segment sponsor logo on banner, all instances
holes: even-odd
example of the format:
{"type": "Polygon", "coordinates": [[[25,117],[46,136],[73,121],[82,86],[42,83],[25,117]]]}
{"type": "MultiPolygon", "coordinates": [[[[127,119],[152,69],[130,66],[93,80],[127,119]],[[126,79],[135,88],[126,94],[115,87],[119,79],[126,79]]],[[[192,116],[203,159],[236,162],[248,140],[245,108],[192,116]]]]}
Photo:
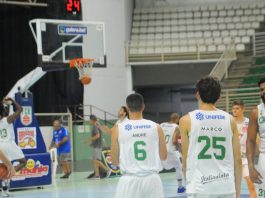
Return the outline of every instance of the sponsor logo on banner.
{"type": "Polygon", "coordinates": [[[12,179],[13,181],[24,180],[28,178],[34,178],[38,177],[47,176],[49,172],[49,166],[47,165],[42,165],[40,161],[36,161],[30,158],[27,161],[26,166],[18,172],[16,174],[12,179]]]}
{"type": "Polygon", "coordinates": [[[20,115],[20,119],[22,124],[26,126],[30,125],[32,122],[32,107],[30,106],[23,106],[23,110],[20,115]]]}
{"type": "Polygon", "coordinates": [[[58,25],[58,34],[61,35],[87,35],[87,27],[81,26],[65,25],[58,25]]]}
{"type": "Polygon", "coordinates": [[[210,183],[213,182],[222,180],[226,180],[230,177],[229,173],[221,173],[214,175],[210,174],[212,175],[202,176],[201,179],[201,183],[204,184],[210,183]]]}
{"type": "Polygon", "coordinates": [[[17,134],[18,146],[22,149],[36,149],[37,147],[37,138],[36,127],[25,127],[23,128],[17,128],[17,134]]]}

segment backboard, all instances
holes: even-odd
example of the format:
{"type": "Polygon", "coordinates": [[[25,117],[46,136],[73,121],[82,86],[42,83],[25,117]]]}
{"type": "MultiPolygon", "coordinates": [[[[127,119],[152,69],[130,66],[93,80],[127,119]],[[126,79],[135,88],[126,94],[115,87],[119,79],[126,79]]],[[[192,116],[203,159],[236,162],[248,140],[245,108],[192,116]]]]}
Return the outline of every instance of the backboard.
{"type": "Polygon", "coordinates": [[[74,20],[64,20],[42,19],[34,19],[28,22],[32,32],[37,45],[38,62],[38,66],[40,66],[46,71],[65,69],[66,65],[69,65],[69,60],[77,58],[89,58],[95,60],[94,66],[99,67],[105,67],[106,65],[105,31],[105,27],[103,22],[78,21],[74,20]]]}

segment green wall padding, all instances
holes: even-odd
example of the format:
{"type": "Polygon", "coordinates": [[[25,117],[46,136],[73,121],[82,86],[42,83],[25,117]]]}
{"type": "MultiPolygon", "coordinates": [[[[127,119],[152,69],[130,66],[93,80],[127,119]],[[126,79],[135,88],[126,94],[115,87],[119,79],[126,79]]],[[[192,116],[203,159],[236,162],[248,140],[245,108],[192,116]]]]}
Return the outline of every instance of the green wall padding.
{"type": "MultiPolygon", "coordinates": [[[[88,144],[84,143],[85,140],[89,140],[91,137],[91,125],[88,123],[87,123],[83,125],[73,125],[73,146],[74,160],[79,160],[92,159],[92,149],[88,144]],[[83,128],[84,130],[84,131],[82,130],[83,128]]],[[[104,147],[110,147],[111,137],[112,136],[103,132],[103,137],[104,141],[103,143],[104,147]]],[[[113,121],[112,121],[107,124],[110,128],[114,125],[110,123],[116,123],[113,121]]],[[[102,121],[99,122],[103,125],[105,123],[102,121]]]]}

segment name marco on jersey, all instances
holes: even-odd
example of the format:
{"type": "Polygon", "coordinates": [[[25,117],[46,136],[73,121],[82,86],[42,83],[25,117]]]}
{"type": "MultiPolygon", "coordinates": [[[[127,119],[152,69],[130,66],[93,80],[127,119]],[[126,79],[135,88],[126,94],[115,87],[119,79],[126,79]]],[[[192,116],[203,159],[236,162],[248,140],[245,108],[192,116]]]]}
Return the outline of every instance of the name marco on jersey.
{"type": "Polygon", "coordinates": [[[196,114],[196,119],[199,120],[205,120],[203,119],[210,120],[225,120],[225,116],[223,115],[210,115],[204,114],[200,112],[199,112],[197,113],[196,114]]]}
{"type": "Polygon", "coordinates": [[[134,125],[128,124],[126,125],[125,126],[125,130],[130,131],[134,129],[135,130],[142,129],[140,130],[145,129],[150,129],[151,127],[151,125],[134,125]]]}
{"type": "Polygon", "coordinates": [[[201,129],[201,131],[206,132],[222,132],[223,130],[223,128],[222,127],[218,127],[206,126],[202,126],[201,129]]]}

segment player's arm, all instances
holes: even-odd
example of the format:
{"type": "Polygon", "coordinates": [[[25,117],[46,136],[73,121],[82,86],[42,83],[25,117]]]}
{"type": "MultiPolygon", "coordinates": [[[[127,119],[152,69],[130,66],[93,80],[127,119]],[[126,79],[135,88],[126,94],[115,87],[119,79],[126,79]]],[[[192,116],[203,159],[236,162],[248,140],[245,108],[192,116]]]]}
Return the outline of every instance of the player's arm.
{"type": "Polygon", "coordinates": [[[180,132],[179,127],[176,127],[176,128],[173,135],[172,140],[173,145],[177,145],[180,153],[182,153],[181,149],[181,145],[178,140],[180,135],[180,132]]]}
{"type": "Polygon", "coordinates": [[[52,140],[49,147],[49,150],[56,146],[55,142],[52,140]]]}
{"type": "Polygon", "coordinates": [[[119,126],[115,125],[112,130],[111,139],[111,160],[113,164],[113,165],[118,166],[119,164],[119,150],[118,135],[119,131],[118,133],[118,127],[119,126]]]}
{"type": "Polygon", "coordinates": [[[100,127],[102,131],[108,134],[111,134],[112,132],[113,127],[111,128],[107,127],[109,126],[104,125],[100,127]]]}
{"type": "Polygon", "coordinates": [[[256,145],[257,135],[258,125],[257,127],[258,119],[258,110],[256,109],[254,109],[250,112],[249,117],[249,122],[247,136],[247,154],[249,171],[250,175],[250,179],[255,183],[262,183],[261,178],[262,180],[262,177],[259,172],[255,169],[254,164],[255,149],[256,145]]]}
{"type": "Polygon", "coordinates": [[[16,101],[10,98],[4,98],[3,101],[3,103],[7,103],[8,101],[12,101],[11,102],[15,107],[16,111],[12,114],[7,117],[7,121],[9,124],[13,123],[16,119],[17,118],[19,117],[23,109],[22,108],[16,101]]]}
{"type": "Polygon", "coordinates": [[[162,129],[158,124],[157,127],[159,139],[159,151],[160,159],[162,160],[166,160],[167,158],[167,152],[166,143],[163,130],[162,129]]]}
{"type": "Polygon", "coordinates": [[[231,116],[231,126],[233,134],[232,141],[233,148],[234,164],[235,183],[236,193],[236,197],[239,198],[240,198],[240,191],[242,175],[242,162],[241,155],[240,144],[238,136],[238,131],[237,126],[235,121],[231,116]]]}
{"type": "Polygon", "coordinates": [[[94,141],[100,138],[100,134],[97,128],[97,127],[94,126],[93,132],[93,136],[92,136],[91,140],[94,141]]]}
{"type": "Polygon", "coordinates": [[[4,153],[0,150],[0,159],[4,164],[7,168],[9,172],[7,180],[8,179],[9,179],[16,174],[14,167],[13,168],[12,164],[7,158],[4,153]]]}
{"type": "Polygon", "coordinates": [[[189,115],[187,114],[180,119],[180,123],[179,127],[181,136],[181,140],[182,158],[183,162],[182,167],[184,176],[186,179],[186,172],[187,156],[189,145],[189,134],[191,126],[191,120],[189,115]]]}

